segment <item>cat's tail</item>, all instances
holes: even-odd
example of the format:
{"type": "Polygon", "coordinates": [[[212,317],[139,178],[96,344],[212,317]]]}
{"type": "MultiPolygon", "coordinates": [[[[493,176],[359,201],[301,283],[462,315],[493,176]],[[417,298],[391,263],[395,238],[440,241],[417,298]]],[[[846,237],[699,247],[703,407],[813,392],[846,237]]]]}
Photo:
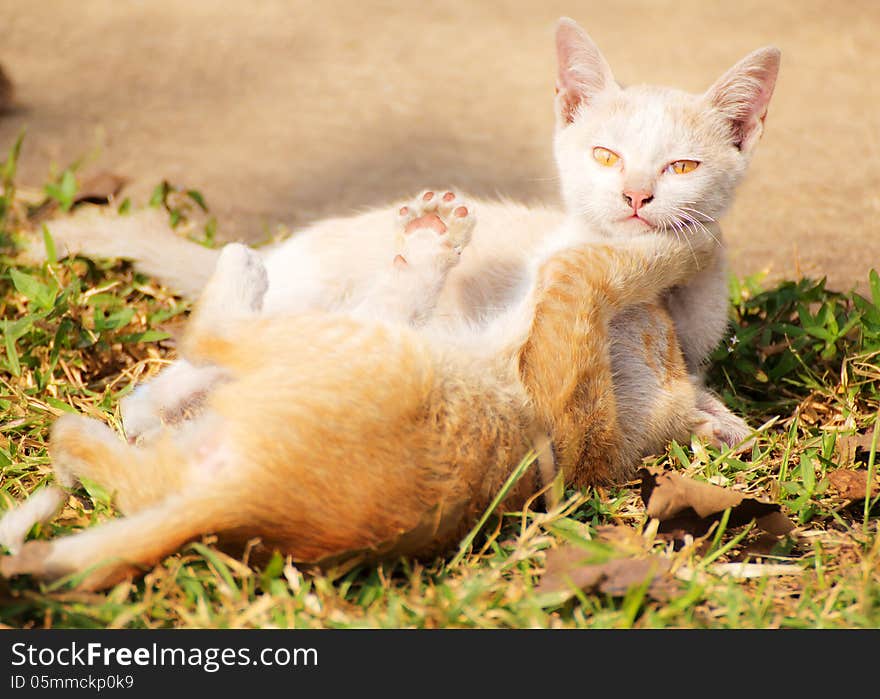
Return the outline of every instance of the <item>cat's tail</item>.
{"type": "MultiPolygon", "coordinates": [[[[176,234],[170,229],[165,211],[145,209],[124,216],[94,207],[85,207],[73,216],[46,222],[59,258],[75,255],[90,257],[127,259],[133,261],[138,270],[157,279],[184,297],[195,298],[205,285],[215,266],[220,251],[203,247],[176,234]]],[[[47,253],[41,237],[36,235],[22,256],[29,262],[40,263],[46,259],[47,253]]]]}

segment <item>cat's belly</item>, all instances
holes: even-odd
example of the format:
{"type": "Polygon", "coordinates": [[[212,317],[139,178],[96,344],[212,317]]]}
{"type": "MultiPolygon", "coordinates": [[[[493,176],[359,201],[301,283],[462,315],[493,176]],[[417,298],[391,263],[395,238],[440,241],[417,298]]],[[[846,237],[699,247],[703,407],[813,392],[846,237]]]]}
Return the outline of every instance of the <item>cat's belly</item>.
{"type": "Polygon", "coordinates": [[[488,320],[508,308],[525,293],[533,263],[550,238],[561,229],[564,217],[561,211],[544,207],[533,207],[507,202],[476,201],[475,208],[478,222],[470,244],[463,253],[459,265],[451,272],[446,285],[438,301],[437,314],[448,318],[462,318],[476,322],[488,320]]]}
{"type": "Polygon", "coordinates": [[[435,313],[437,317],[461,319],[478,323],[491,319],[512,305],[521,295],[523,286],[527,279],[528,267],[525,260],[511,257],[491,260],[482,265],[470,265],[453,270],[439,298],[435,313]]]}
{"type": "MultiPolygon", "coordinates": [[[[264,307],[266,313],[294,313],[309,310],[344,310],[348,301],[357,301],[375,279],[379,270],[392,263],[396,253],[394,246],[396,205],[349,217],[320,221],[267,251],[264,258],[270,281],[264,307]]],[[[539,206],[529,207],[519,203],[478,200],[474,202],[477,222],[471,242],[464,251],[459,265],[452,271],[438,303],[437,313],[449,317],[481,320],[496,314],[514,299],[530,262],[549,236],[561,226],[564,217],[560,211],[539,206]]]]}

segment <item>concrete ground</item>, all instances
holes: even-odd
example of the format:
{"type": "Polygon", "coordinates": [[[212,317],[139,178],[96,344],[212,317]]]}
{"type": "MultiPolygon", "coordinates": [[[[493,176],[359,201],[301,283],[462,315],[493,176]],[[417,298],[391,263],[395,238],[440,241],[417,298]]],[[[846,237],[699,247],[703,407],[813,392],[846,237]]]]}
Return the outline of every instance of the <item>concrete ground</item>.
{"type": "Polygon", "coordinates": [[[62,166],[99,145],[101,154],[92,164],[133,178],[129,193],[142,203],[161,178],[201,190],[218,217],[223,237],[253,239],[279,222],[295,225],[383,202],[429,184],[454,184],[480,196],[497,193],[528,200],[557,199],[550,152],[554,63],[552,29],[558,15],[574,16],[597,41],[622,83],[651,82],[701,91],[745,53],[771,43],[783,49],[783,64],[764,139],[748,179],[724,225],[736,272],[770,271],[772,276],[827,275],[833,287],[848,288],[865,280],[869,267],[880,267],[880,107],[875,84],[880,71],[880,4],[875,0],[753,0],[505,1],[255,0],[152,0],[148,2],[110,0],[0,0],[0,62],[16,85],[16,107],[0,116],[0,148],[7,149],[22,126],[28,129],[21,171],[24,183],[41,184],[52,163],[62,166]]]}

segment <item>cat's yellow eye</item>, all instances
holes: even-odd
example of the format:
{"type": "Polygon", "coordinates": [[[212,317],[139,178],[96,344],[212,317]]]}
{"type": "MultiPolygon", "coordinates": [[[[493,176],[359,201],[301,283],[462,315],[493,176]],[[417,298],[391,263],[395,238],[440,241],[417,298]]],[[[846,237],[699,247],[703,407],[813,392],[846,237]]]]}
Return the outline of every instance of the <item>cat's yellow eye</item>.
{"type": "Polygon", "coordinates": [[[672,174],[685,174],[693,171],[700,165],[699,161],[691,160],[678,160],[671,163],[667,166],[666,171],[672,174]]]}
{"type": "Polygon", "coordinates": [[[592,152],[593,158],[601,165],[608,167],[612,166],[620,160],[619,156],[614,152],[602,147],[595,147],[592,152]]]}

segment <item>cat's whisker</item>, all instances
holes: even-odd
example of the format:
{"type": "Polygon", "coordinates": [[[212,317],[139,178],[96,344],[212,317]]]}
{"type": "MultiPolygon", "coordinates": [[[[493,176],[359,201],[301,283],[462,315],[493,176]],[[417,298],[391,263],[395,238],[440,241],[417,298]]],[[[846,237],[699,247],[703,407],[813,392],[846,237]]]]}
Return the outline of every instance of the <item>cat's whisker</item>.
{"type": "MultiPolygon", "coordinates": [[[[659,226],[659,232],[662,234],[666,234],[670,229],[669,224],[670,220],[668,217],[660,215],[657,219],[657,222],[659,226]]],[[[677,241],[680,240],[679,236],[678,231],[674,231],[675,236],[677,241]]]]}
{"type": "Polygon", "coordinates": [[[682,211],[678,211],[677,215],[681,222],[687,225],[700,227],[705,232],[712,237],[714,237],[707,227],[700,221],[693,216],[682,211]]]}
{"type": "MultiPolygon", "coordinates": [[[[669,230],[669,221],[667,217],[661,217],[659,220],[661,227],[661,233],[664,234],[669,230]]],[[[676,233],[676,239],[678,238],[677,231],[676,233]]]]}
{"type": "Polygon", "coordinates": [[[687,244],[693,257],[696,266],[699,268],[699,262],[689,237],[684,229],[684,224],[679,220],[675,218],[671,218],[672,225],[680,232],[682,237],[687,244]]]}
{"type": "Polygon", "coordinates": [[[711,218],[695,209],[691,209],[690,207],[682,206],[677,208],[677,215],[691,224],[697,226],[712,239],[719,248],[723,247],[721,241],[714,232],[695,216],[685,212],[685,210],[694,212],[698,215],[705,216],[707,220],[712,220],[711,218]]]}
{"type": "Polygon", "coordinates": [[[681,205],[677,209],[688,211],[697,215],[708,221],[715,223],[717,221],[712,217],[698,209],[689,206],[681,205]]]}
{"type": "Polygon", "coordinates": [[[681,209],[686,209],[700,215],[708,221],[717,222],[710,215],[700,209],[694,208],[697,202],[691,199],[687,199],[672,208],[681,209]]]}
{"type": "Polygon", "coordinates": [[[701,222],[695,219],[692,219],[694,224],[700,227],[715,243],[719,248],[723,247],[720,240],[711,229],[706,226],[701,222]]]}
{"type": "Polygon", "coordinates": [[[682,206],[676,209],[676,216],[681,219],[689,225],[697,226],[698,227],[713,240],[718,247],[722,247],[722,244],[720,240],[705,224],[693,216],[681,210],[682,206]]]}

